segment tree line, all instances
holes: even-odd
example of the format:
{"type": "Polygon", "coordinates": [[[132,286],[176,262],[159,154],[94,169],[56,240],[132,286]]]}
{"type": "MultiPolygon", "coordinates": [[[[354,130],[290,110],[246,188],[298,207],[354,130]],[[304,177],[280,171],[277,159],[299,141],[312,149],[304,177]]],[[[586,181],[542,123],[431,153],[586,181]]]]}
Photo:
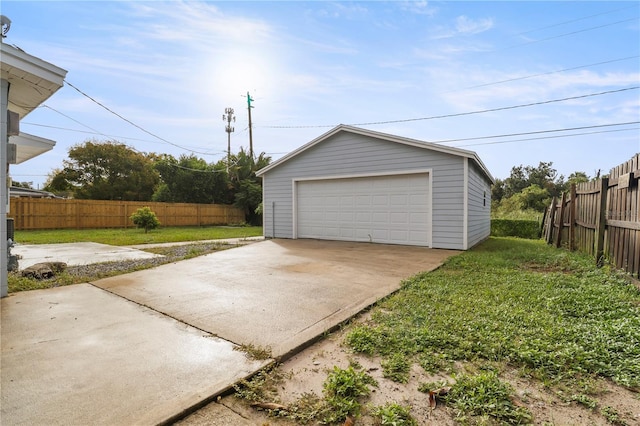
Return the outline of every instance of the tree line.
{"type": "Polygon", "coordinates": [[[272,159],[263,152],[257,156],[252,156],[241,148],[239,152],[215,163],[209,163],[194,155],[182,155],[178,158],[168,154],[146,153],[139,152],[123,143],[112,140],[108,141],[88,140],[70,148],[68,156],[61,167],[51,173],[43,189],[58,195],[80,199],[142,201],[233,204],[244,210],[247,223],[259,224],[261,220],[259,210],[262,200],[262,182],[254,173],[269,164],[272,159]]]}
{"type": "Polygon", "coordinates": [[[504,179],[497,179],[492,187],[492,216],[498,218],[515,218],[524,216],[535,217],[549,205],[553,197],[561,197],[563,192],[569,191],[571,184],[591,181],[590,177],[584,172],[579,171],[571,173],[566,180],[563,175],[559,175],[552,162],[540,162],[537,167],[520,165],[512,167],[510,176],[504,179]]]}

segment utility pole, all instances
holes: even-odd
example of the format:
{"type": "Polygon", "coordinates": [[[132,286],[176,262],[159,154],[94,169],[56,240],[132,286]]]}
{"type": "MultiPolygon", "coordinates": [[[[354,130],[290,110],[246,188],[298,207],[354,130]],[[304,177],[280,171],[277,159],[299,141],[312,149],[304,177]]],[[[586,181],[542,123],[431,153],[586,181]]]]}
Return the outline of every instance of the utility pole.
{"type": "Polygon", "coordinates": [[[228,135],[228,139],[227,162],[227,173],[229,172],[230,156],[230,135],[235,129],[231,125],[231,121],[235,122],[234,109],[232,108],[226,108],[223,117],[223,121],[227,122],[225,129],[228,135]]]}
{"type": "Polygon", "coordinates": [[[249,148],[250,156],[253,160],[253,151],[252,132],[252,128],[251,109],[253,108],[250,103],[254,100],[250,97],[250,92],[247,92],[248,115],[249,140],[249,148]]]}

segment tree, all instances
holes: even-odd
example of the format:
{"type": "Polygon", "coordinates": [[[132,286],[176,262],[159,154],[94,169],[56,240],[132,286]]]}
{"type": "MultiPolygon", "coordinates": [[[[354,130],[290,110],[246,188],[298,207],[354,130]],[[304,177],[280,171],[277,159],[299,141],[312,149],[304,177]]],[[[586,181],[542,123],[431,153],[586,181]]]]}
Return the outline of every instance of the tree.
{"type": "Polygon", "coordinates": [[[232,199],[226,171],[226,165],[220,162],[213,165],[207,164],[206,161],[193,155],[182,155],[177,161],[172,155],[164,155],[156,159],[154,166],[161,178],[161,183],[153,195],[153,201],[196,203],[230,203],[232,199]]]}
{"type": "Polygon", "coordinates": [[[135,151],[126,145],[115,141],[102,142],[93,140],[89,140],[81,144],[71,147],[69,151],[69,159],[64,161],[63,169],[52,177],[46,189],[52,192],[67,191],[71,190],[76,198],[83,199],[108,200],[123,200],[146,201],[150,200],[155,188],[159,181],[159,177],[149,156],[135,151]]]}
{"type": "Polygon", "coordinates": [[[155,214],[149,207],[143,207],[136,210],[130,217],[131,221],[139,228],[143,228],[147,234],[149,230],[157,228],[160,224],[160,223],[155,214]]]}
{"type": "Polygon", "coordinates": [[[262,217],[258,210],[262,202],[262,179],[256,177],[255,172],[271,163],[271,158],[263,152],[257,157],[253,157],[241,148],[238,154],[232,155],[229,167],[229,181],[234,193],[234,205],[244,210],[246,223],[260,225],[262,217]]]}
{"type": "Polygon", "coordinates": [[[576,184],[582,183],[591,181],[590,180],[590,179],[586,173],[578,171],[579,172],[574,172],[570,174],[567,180],[567,185],[576,184]]]}
{"type": "Polygon", "coordinates": [[[551,196],[558,196],[563,192],[564,188],[563,176],[558,176],[557,171],[552,166],[553,162],[540,162],[537,167],[520,165],[512,168],[510,176],[504,180],[503,185],[504,186],[503,197],[510,197],[520,192],[531,185],[536,185],[548,191],[551,196]]]}

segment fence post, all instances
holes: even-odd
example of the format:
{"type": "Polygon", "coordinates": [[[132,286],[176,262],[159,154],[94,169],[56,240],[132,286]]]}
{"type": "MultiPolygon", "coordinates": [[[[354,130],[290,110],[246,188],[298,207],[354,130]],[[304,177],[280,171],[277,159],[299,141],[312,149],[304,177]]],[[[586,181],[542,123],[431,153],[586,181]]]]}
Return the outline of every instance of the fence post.
{"type": "Polygon", "coordinates": [[[604,257],[604,237],[606,226],[606,209],[608,189],[608,178],[605,177],[600,180],[600,202],[598,206],[597,222],[596,226],[595,247],[595,260],[599,268],[603,265],[604,257]]]}
{"type": "Polygon", "coordinates": [[[564,225],[564,214],[566,199],[566,193],[563,193],[562,195],[559,214],[558,215],[559,218],[558,223],[558,229],[557,238],[555,242],[556,249],[561,247],[562,236],[562,232],[564,225]]]}
{"type": "Polygon", "coordinates": [[[569,247],[570,251],[575,251],[575,233],[576,211],[577,207],[576,196],[576,184],[572,183],[570,187],[569,216],[569,247]]]}

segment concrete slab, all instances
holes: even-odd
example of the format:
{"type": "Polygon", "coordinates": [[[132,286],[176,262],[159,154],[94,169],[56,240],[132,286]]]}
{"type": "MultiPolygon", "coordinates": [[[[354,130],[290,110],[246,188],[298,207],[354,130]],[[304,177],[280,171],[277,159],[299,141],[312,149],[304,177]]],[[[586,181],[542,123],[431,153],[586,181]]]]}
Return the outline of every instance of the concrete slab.
{"type": "Polygon", "coordinates": [[[1,300],[1,423],[8,425],[24,424],[35,425],[111,425],[156,424],[167,420],[224,389],[263,366],[265,362],[249,361],[242,352],[234,351],[234,345],[217,337],[87,284],[81,284],[62,288],[17,293],[1,300]]]}
{"type": "Polygon", "coordinates": [[[82,242],[78,243],[51,244],[23,245],[19,244],[12,248],[12,254],[20,255],[19,266],[21,270],[36,263],[58,261],[67,263],[67,265],[84,265],[102,262],[153,258],[163,256],[128,247],[121,247],[89,242],[82,242]]]}
{"type": "Polygon", "coordinates": [[[270,348],[274,357],[286,357],[302,345],[357,313],[374,302],[398,289],[402,280],[422,271],[432,270],[458,251],[362,243],[310,240],[283,240],[275,239],[257,243],[139,272],[98,280],[95,285],[238,344],[251,344],[265,348],[270,348]]]}

